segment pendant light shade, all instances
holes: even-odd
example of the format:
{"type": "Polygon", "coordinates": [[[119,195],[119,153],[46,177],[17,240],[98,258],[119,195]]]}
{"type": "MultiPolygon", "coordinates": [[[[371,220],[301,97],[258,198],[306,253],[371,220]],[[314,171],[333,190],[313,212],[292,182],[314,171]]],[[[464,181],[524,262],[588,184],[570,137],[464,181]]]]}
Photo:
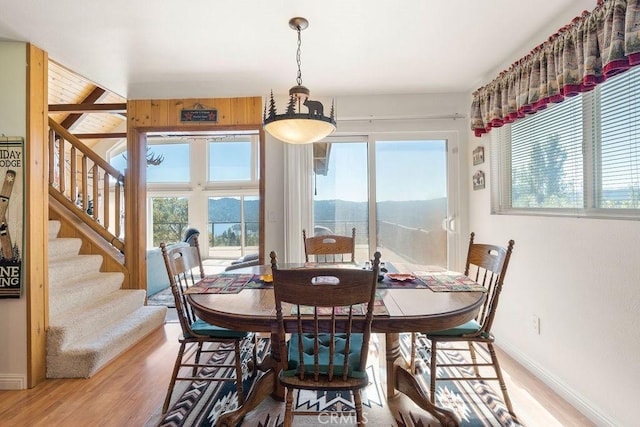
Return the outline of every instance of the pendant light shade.
{"type": "Polygon", "coordinates": [[[306,144],[319,141],[335,131],[336,127],[334,103],[332,103],[329,116],[325,116],[323,103],[309,99],[309,90],[302,85],[302,81],[300,63],[301,31],[308,27],[308,21],[304,18],[296,17],[289,20],[289,26],[296,31],[298,35],[297,62],[298,68],[297,85],[289,89],[289,101],[284,114],[278,114],[272,91],[269,99],[264,108],[263,126],[266,131],[274,137],[286,143],[297,144],[306,144]],[[305,112],[300,111],[303,106],[308,110],[305,112]]]}

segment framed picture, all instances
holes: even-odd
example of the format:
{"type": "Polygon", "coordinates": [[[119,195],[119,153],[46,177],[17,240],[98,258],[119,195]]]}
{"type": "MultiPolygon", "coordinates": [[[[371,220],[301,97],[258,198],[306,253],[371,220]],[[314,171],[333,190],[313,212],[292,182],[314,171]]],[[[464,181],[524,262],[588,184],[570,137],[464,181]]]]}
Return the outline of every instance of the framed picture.
{"type": "Polygon", "coordinates": [[[482,146],[478,146],[473,152],[473,165],[476,165],[484,163],[484,147],[482,146]]]}
{"type": "Polygon", "coordinates": [[[475,190],[484,189],[485,187],[485,175],[483,171],[479,170],[473,176],[473,189],[475,190]]]}

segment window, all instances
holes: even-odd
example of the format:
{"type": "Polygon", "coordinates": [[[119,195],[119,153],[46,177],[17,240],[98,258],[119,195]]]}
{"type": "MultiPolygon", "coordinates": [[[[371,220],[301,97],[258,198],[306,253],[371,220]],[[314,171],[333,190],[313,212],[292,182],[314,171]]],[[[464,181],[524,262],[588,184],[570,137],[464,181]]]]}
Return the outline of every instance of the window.
{"type": "MultiPolygon", "coordinates": [[[[260,202],[259,137],[257,131],[241,131],[236,133],[207,132],[190,135],[163,135],[147,134],[148,158],[164,158],[160,164],[149,164],[147,168],[147,244],[149,248],[156,247],[163,241],[169,243],[181,241],[187,228],[192,227],[200,231],[199,243],[206,258],[221,260],[223,264],[244,255],[259,252],[259,206],[260,202]]],[[[124,172],[126,165],[126,151],[110,156],[110,164],[124,172]]]]}
{"type": "Polygon", "coordinates": [[[209,177],[208,181],[216,183],[227,182],[256,181],[257,168],[253,167],[256,157],[254,151],[257,146],[252,143],[249,136],[242,136],[241,139],[228,141],[225,140],[209,142],[209,166],[208,164],[209,177]]]}
{"type": "Polygon", "coordinates": [[[595,217],[637,218],[640,213],[640,119],[640,67],[610,79],[593,90],[550,106],[545,110],[500,128],[492,140],[492,168],[493,172],[492,207],[495,213],[565,214],[595,217]]]}

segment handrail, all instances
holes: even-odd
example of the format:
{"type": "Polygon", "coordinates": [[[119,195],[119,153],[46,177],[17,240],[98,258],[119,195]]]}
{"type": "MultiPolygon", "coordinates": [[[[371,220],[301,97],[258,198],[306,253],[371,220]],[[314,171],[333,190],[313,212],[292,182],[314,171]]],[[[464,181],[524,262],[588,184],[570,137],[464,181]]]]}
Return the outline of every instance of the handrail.
{"type": "Polygon", "coordinates": [[[121,210],[125,205],[123,200],[124,194],[125,177],[116,169],[58,123],[49,117],[49,194],[61,203],[120,252],[124,254],[123,228],[120,220],[124,214],[121,210]]]}

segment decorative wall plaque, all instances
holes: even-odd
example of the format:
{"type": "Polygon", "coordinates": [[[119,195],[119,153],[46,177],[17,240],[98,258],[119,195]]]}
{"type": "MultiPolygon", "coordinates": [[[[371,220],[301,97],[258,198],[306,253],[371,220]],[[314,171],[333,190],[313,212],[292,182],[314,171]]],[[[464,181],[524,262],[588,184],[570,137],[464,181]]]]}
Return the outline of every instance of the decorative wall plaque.
{"type": "Polygon", "coordinates": [[[180,119],[181,122],[201,122],[216,123],[218,118],[218,114],[217,109],[182,109],[180,119]]]}
{"type": "Polygon", "coordinates": [[[473,165],[476,165],[484,163],[484,146],[480,146],[473,150],[473,165]]]}
{"type": "Polygon", "coordinates": [[[479,170],[473,176],[473,189],[475,190],[484,189],[485,187],[485,175],[483,171],[479,170]]]}

